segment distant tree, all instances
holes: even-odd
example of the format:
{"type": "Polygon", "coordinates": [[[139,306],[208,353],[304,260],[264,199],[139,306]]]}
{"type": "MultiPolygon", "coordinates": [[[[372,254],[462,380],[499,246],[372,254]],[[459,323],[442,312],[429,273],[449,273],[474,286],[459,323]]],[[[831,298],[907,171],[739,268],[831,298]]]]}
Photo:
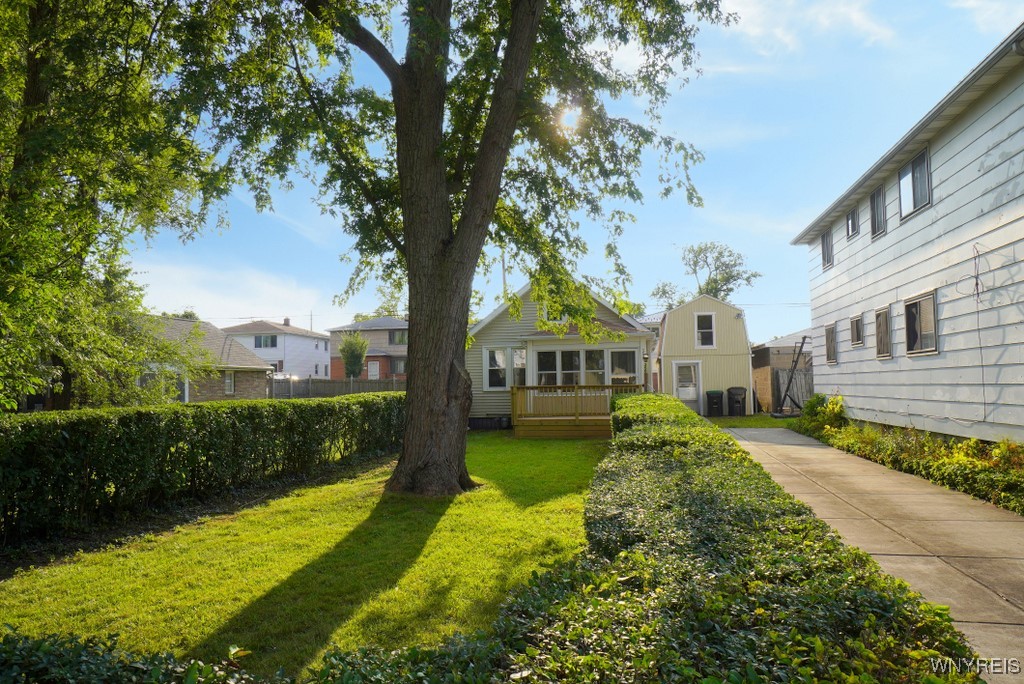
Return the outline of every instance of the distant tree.
{"type": "Polygon", "coordinates": [[[345,367],[346,377],[352,378],[357,377],[362,373],[365,358],[369,345],[369,341],[357,332],[351,332],[343,335],[339,348],[345,367]]]}
{"type": "Polygon", "coordinates": [[[180,312],[162,312],[161,315],[166,317],[175,318],[186,320],[198,321],[201,320],[197,313],[193,309],[187,308],[180,312]]]}
{"type": "Polygon", "coordinates": [[[703,242],[687,247],[683,250],[682,260],[687,273],[696,279],[697,288],[694,293],[682,292],[671,282],[660,281],[650,296],[667,308],[673,308],[697,295],[708,295],[727,302],[735,290],[741,286],[751,286],[754,280],[761,277],[761,273],[745,269],[745,258],[724,244],[717,242],[703,242]]]}

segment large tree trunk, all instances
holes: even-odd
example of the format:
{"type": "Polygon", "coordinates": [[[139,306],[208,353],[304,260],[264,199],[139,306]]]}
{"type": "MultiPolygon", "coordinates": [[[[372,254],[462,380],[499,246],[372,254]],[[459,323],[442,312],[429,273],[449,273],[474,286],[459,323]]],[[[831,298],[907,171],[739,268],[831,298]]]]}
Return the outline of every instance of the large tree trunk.
{"type": "Polygon", "coordinates": [[[407,416],[401,458],[387,485],[388,490],[438,496],[458,494],[475,486],[468,473],[465,462],[467,425],[472,396],[471,382],[464,365],[468,312],[472,278],[447,276],[435,267],[416,274],[410,273],[410,316],[408,362],[407,416]]]}

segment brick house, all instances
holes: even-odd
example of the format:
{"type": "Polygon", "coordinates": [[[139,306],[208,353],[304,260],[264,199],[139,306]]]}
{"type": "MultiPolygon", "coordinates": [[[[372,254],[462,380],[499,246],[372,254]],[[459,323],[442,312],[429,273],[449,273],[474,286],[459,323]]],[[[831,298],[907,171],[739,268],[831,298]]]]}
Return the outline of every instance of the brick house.
{"type": "Polygon", "coordinates": [[[268,375],[273,369],[268,363],[208,322],[166,317],[161,317],[164,324],[164,335],[170,339],[183,339],[196,327],[202,334],[199,346],[213,359],[215,372],[212,376],[196,379],[183,378],[180,383],[179,400],[185,403],[238,399],[266,399],[268,395],[268,375]]]}
{"type": "Polygon", "coordinates": [[[391,379],[406,380],[406,368],[408,352],[408,321],[388,316],[383,316],[330,329],[330,379],[345,379],[345,366],[339,350],[343,335],[348,333],[357,332],[368,340],[369,344],[362,373],[358,378],[364,380],[391,379]]]}

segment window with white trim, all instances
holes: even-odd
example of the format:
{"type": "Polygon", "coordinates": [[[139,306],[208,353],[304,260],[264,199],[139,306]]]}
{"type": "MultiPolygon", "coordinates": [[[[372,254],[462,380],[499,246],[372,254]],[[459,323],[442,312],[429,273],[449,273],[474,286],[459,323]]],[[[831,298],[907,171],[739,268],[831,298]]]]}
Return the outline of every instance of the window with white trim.
{"type": "Polygon", "coordinates": [[[558,383],[558,354],[554,351],[537,351],[537,384],[545,386],[556,386],[558,383]]]}
{"type": "Polygon", "coordinates": [[[930,202],[930,183],[928,163],[928,152],[926,148],[916,157],[899,171],[899,185],[901,218],[905,218],[930,202]]]}
{"type": "Polygon", "coordinates": [[[846,235],[849,240],[858,234],[859,234],[859,212],[857,207],[855,206],[846,214],[846,235]]]}
{"type": "Polygon", "coordinates": [[[227,395],[233,395],[235,392],[235,371],[223,371],[224,387],[224,393],[227,395]]]}
{"type": "Polygon", "coordinates": [[[715,348],[715,313],[695,313],[695,323],[696,337],[695,344],[697,348],[715,348]]]}
{"type": "Polygon", "coordinates": [[[392,373],[397,375],[400,374],[407,374],[407,358],[394,358],[392,361],[392,373]]]}
{"type": "Polygon", "coordinates": [[[905,329],[907,354],[912,355],[937,351],[935,292],[927,294],[905,301],[905,329]]]}
{"type": "Polygon", "coordinates": [[[891,343],[891,334],[890,311],[889,306],[875,311],[875,327],[876,349],[876,357],[880,359],[886,359],[891,358],[892,354],[891,343]]]}
{"type": "Polygon", "coordinates": [[[821,235],[821,250],[822,266],[823,270],[829,268],[833,265],[833,245],[831,227],[821,235]]]}
{"type": "Polygon", "coordinates": [[[825,340],[825,348],[826,362],[829,364],[833,364],[837,363],[836,341],[836,325],[832,324],[824,328],[825,340]]]}
{"type": "Polygon", "coordinates": [[[277,335],[256,335],[254,341],[254,345],[256,349],[265,348],[277,348],[277,335]]]}
{"type": "Polygon", "coordinates": [[[863,337],[863,320],[862,316],[855,316],[850,319],[851,346],[856,347],[863,346],[864,342],[863,337]]]}
{"type": "MultiPolygon", "coordinates": [[[[512,386],[521,386],[526,384],[526,348],[515,348],[502,347],[484,349],[485,377],[485,389],[507,389],[512,386]]],[[[396,374],[407,374],[407,358],[393,360],[392,372],[396,374]]]]}
{"type": "Polygon", "coordinates": [[[870,209],[871,235],[873,239],[882,235],[886,232],[885,201],[883,186],[879,186],[870,196],[870,209]]]}
{"type": "Polygon", "coordinates": [[[570,386],[580,384],[581,368],[581,350],[567,350],[560,352],[561,376],[561,385],[570,386]]]}
{"type": "Polygon", "coordinates": [[[637,354],[634,350],[610,351],[611,363],[611,384],[615,385],[638,384],[637,379],[637,354]]]}
{"type": "Polygon", "coordinates": [[[605,350],[585,350],[585,359],[584,384],[589,385],[606,385],[605,356],[605,350]]]}
{"type": "Polygon", "coordinates": [[[489,349],[486,351],[487,367],[487,379],[486,386],[488,389],[507,388],[507,350],[502,348],[497,349],[489,349]]]}

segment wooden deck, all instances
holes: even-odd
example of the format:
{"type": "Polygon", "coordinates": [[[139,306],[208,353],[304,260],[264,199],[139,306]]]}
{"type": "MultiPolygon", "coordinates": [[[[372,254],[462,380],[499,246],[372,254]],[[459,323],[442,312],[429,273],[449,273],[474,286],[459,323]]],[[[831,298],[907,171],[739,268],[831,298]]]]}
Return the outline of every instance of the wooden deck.
{"type": "Polygon", "coordinates": [[[575,386],[521,386],[512,388],[512,421],[515,438],[552,438],[583,439],[590,438],[607,439],[611,437],[610,403],[614,393],[638,393],[644,391],[641,385],[579,385],[575,386]]]}

